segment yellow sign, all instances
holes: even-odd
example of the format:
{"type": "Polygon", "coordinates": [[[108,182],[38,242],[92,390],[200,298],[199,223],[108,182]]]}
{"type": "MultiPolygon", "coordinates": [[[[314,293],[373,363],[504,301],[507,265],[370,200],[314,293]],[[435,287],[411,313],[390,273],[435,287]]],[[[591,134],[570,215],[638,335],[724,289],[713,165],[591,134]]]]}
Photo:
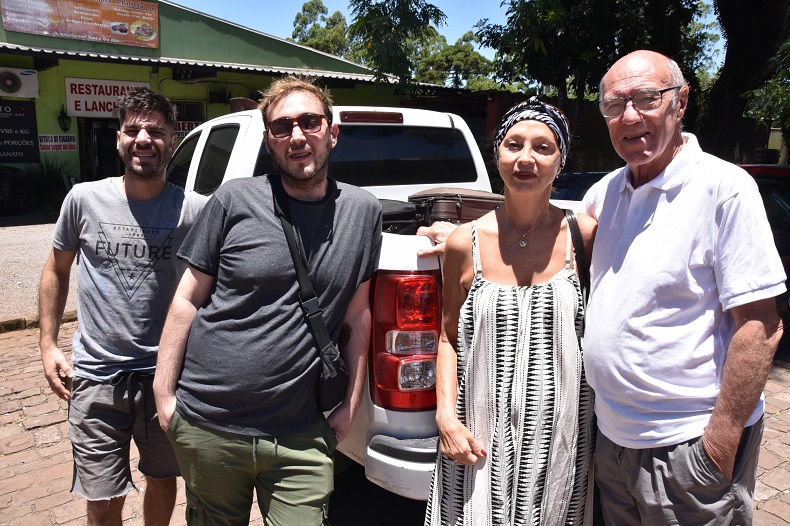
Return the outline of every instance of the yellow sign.
{"type": "Polygon", "coordinates": [[[1,5],[4,28],[11,31],[112,44],[154,48],[159,48],[159,30],[158,3],[133,0],[3,0],[1,5]]]}

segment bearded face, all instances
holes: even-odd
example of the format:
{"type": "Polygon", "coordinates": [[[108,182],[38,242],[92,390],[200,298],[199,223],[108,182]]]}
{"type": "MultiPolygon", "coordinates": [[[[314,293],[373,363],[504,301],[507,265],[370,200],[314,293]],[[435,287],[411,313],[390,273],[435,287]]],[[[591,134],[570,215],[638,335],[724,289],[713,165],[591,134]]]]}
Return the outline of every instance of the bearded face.
{"type": "Polygon", "coordinates": [[[286,184],[304,190],[308,190],[321,185],[327,178],[329,161],[332,145],[332,138],[328,132],[321,142],[317,142],[311,145],[305,142],[283,152],[278,149],[270,150],[272,161],[280,174],[287,179],[286,184]]]}
{"type": "Polygon", "coordinates": [[[268,129],[264,136],[267,149],[278,171],[282,175],[284,185],[306,192],[322,187],[328,177],[328,167],[331,151],[337,141],[337,126],[329,125],[326,118],[321,119],[320,129],[306,132],[296,122],[299,117],[307,113],[315,115],[323,115],[324,109],[319,99],[310,93],[294,92],[282,99],[270,109],[267,118],[269,122],[279,119],[294,119],[294,125],[287,136],[275,137],[268,129]]]}
{"type": "Polygon", "coordinates": [[[147,180],[165,177],[165,169],[174,151],[176,142],[175,134],[166,123],[160,112],[155,111],[150,113],[128,113],[117,135],[117,147],[120,158],[125,168],[125,174],[147,180]]]}

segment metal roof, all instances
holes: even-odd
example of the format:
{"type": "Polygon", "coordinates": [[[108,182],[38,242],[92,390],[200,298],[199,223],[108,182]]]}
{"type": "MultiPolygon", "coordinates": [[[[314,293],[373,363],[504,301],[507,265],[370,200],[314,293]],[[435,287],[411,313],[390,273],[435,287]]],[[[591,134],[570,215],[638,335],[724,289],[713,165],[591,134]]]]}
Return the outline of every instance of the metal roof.
{"type": "MultiPolygon", "coordinates": [[[[214,68],[229,71],[247,71],[287,75],[288,74],[298,74],[324,78],[374,83],[375,79],[374,74],[359,74],[303,68],[295,68],[222,62],[212,62],[166,57],[146,57],[112,53],[104,53],[92,51],[82,51],[26,46],[4,42],[0,42],[0,49],[18,53],[33,54],[78,60],[92,60],[174,67],[214,68]]],[[[397,79],[389,78],[389,83],[396,83],[397,79]]]]}

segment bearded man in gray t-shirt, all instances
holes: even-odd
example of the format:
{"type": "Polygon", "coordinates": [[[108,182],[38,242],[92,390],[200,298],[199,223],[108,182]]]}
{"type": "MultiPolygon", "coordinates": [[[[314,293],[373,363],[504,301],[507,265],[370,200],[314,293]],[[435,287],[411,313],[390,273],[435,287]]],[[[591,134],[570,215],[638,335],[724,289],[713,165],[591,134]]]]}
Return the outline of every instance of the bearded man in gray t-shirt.
{"type": "Polygon", "coordinates": [[[165,181],[166,167],[175,147],[175,108],[167,98],[146,88],[134,88],[120,97],[120,129],[117,134],[118,153],[124,165],[124,175],[76,185],[65,199],[52,239],[53,248],[41,277],[39,300],[41,357],[49,385],[60,398],[69,401],[69,425],[74,461],[73,492],[87,498],[87,524],[92,525],[121,524],[125,495],[134,488],[129,464],[130,444],[133,437],[140,454],[139,469],[145,476],[144,516],[146,524],[168,524],[175,503],[178,466],[166,435],[159,429],[152,388],[158,343],[168,306],[184,268],[175,255],[206,198],[171,185],[165,181]],[[80,258],[77,270],[78,296],[78,327],[73,340],[73,368],[56,344],[68,292],[70,271],[76,256],[80,258]]]}
{"type": "Polygon", "coordinates": [[[248,524],[255,490],[266,526],[326,524],[329,497],[333,488],[333,454],[336,444],[346,436],[363,393],[370,329],[369,281],[376,268],[381,241],[381,206],[369,192],[328,178],[328,157],[337,140],[338,126],[332,123],[332,108],[328,93],[302,80],[287,78],[273,83],[260,106],[266,125],[264,139],[278,172],[264,177],[233,179],[219,188],[201,214],[177,255],[189,264],[175,295],[163,333],[154,385],[161,424],[172,441],[186,485],[188,524],[248,524]],[[282,185],[296,234],[330,336],[349,365],[350,378],[343,400],[326,419],[316,404],[316,386],[320,367],[318,347],[300,308],[298,279],[284,233],[274,208],[273,190],[282,185]]]}

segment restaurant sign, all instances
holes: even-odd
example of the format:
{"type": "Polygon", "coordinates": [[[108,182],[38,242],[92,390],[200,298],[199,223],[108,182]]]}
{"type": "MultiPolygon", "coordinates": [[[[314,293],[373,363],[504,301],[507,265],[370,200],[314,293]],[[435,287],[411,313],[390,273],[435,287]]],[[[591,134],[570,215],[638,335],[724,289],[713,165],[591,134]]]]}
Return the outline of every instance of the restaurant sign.
{"type": "Polygon", "coordinates": [[[134,0],[2,0],[2,17],[5,30],[70,39],[149,48],[159,48],[159,20],[157,3],[134,0]]]}
{"type": "Polygon", "coordinates": [[[131,88],[136,87],[150,87],[149,82],[121,81],[95,79],[65,78],[65,89],[67,106],[66,111],[69,116],[108,118],[118,118],[118,98],[131,88]]]}

